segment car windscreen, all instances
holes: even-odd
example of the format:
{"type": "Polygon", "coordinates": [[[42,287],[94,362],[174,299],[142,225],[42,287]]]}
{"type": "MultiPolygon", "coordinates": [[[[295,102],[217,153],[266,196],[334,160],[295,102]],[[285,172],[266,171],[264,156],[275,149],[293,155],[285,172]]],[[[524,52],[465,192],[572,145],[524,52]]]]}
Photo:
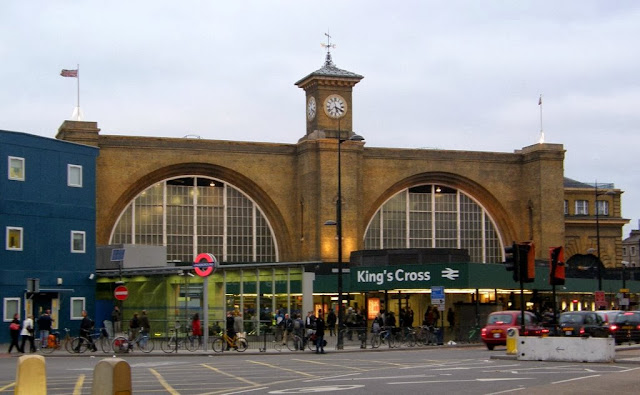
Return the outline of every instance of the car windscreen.
{"type": "Polygon", "coordinates": [[[502,323],[507,324],[511,324],[513,320],[513,315],[509,314],[492,314],[488,317],[487,324],[495,324],[499,322],[502,323]]]}
{"type": "Polygon", "coordinates": [[[624,313],[620,313],[616,316],[615,321],[616,324],[623,325],[640,324],[640,313],[634,312],[626,312],[624,313]]]}
{"type": "Polygon", "coordinates": [[[562,324],[579,324],[583,322],[583,320],[584,316],[580,314],[572,314],[568,313],[570,314],[561,314],[559,319],[559,323],[562,324]]]}

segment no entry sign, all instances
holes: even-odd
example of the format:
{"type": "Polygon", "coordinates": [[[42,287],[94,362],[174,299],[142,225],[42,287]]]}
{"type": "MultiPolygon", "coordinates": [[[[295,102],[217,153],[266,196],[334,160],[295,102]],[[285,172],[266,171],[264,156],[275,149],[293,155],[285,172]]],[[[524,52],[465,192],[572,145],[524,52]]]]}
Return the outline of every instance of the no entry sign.
{"type": "Polygon", "coordinates": [[[214,255],[209,253],[200,253],[196,258],[193,265],[195,273],[202,277],[206,277],[213,273],[217,267],[217,261],[214,255]]]}
{"type": "Polygon", "coordinates": [[[127,299],[128,295],[128,290],[126,286],[122,285],[115,287],[114,293],[114,297],[118,300],[119,300],[123,301],[127,299]]]}

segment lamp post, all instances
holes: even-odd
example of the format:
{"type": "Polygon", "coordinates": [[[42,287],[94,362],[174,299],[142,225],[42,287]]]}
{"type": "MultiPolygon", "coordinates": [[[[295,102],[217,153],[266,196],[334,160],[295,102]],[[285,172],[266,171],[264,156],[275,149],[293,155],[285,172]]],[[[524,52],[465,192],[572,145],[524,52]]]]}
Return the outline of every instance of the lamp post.
{"type": "Polygon", "coordinates": [[[342,245],[342,198],[341,175],[341,146],[344,141],[362,141],[365,139],[361,136],[356,134],[351,135],[348,139],[343,139],[341,136],[340,123],[340,118],[338,118],[338,131],[337,135],[338,147],[337,151],[338,155],[337,170],[337,188],[336,211],[336,219],[335,223],[332,221],[325,222],[325,225],[336,225],[338,263],[338,279],[337,283],[338,299],[338,336],[337,349],[343,349],[343,334],[341,330],[343,325],[344,317],[344,312],[342,308],[343,296],[343,268],[342,245]]]}

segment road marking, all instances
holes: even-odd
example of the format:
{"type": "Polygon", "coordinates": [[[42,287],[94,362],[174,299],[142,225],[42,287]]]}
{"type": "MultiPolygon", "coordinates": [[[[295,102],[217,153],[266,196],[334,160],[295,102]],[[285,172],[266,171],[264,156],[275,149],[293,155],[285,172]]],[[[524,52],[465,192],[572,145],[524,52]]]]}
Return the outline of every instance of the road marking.
{"type": "Polygon", "coordinates": [[[167,392],[173,395],[179,395],[181,394],[177,391],[170,385],[168,383],[157,371],[152,368],[149,368],[149,371],[157,378],[160,383],[165,389],[167,392]]]}
{"type": "MultiPolygon", "coordinates": [[[[405,376],[387,376],[365,377],[355,378],[357,379],[351,378],[323,378],[319,380],[326,381],[352,381],[356,380],[360,381],[369,380],[382,380],[397,379],[420,378],[437,377],[434,375],[409,375],[405,376]]],[[[308,380],[304,382],[316,381],[314,380],[308,380]]]]}
{"type": "Polygon", "coordinates": [[[276,369],[287,371],[291,372],[310,377],[315,377],[316,375],[304,372],[297,371],[292,369],[285,368],[257,361],[253,361],[249,360],[248,362],[273,368],[276,369]]]}
{"type": "Polygon", "coordinates": [[[226,395],[230,395],[243,393],[250,392],[254,391],[267,389],[269,387],[259,387],[261,388],[256,388],[252,389],[242,390],[234,392],[225,392],[226,395]]]}
{"type": "Polygon", "coordinates": [[[0,386],[0,391],[4,391],[11,387],[15,386],[15,382],[11,383],[6,385],[7,386],[1,387],[0,386]]]}
{"type": "Polygon", "coordinates": [[[350,374],[345,374],[336,376],[322,377],[317,378],[308,380],[304,380],[304,382],[322,381],[329,380],[338,380],[343,378],[344,377],[359,375],[361,373],[348,373],[350,374]]]}
{"type": "Polygon", "coordinates": [[[364,385],[337,385],[335,386],[309,387],[296,388],[270,391],[269,394],[283,394],[310,393],[329,392],[333,392],[343,390],[351,390],[364,387],[364,385]]]}
{"type": "Polygon", "coordinates": [[[238,380],[253,386],[259,386],[263,384],[256,383],[239,376],[226,372],[212,366],[206,364],[202,364],[200,365],[216,372],[238,380]]]}
{"type": "Polygon", "coordinates": [[[337,365],[337,364],[318,361],[311,360],[295,359],[291,359],[294,361],[302,362],[321,365],[329,365],[335,367],[342,367],[346,368],[360,371],[364,372],[368,372],[370,370],[368,369],[359,368],[351,366],[337,365]]]}
{"type": "Polygon", "coordinates": [[[592,376],[587,376],[575,378],[564,380],[553,382],[550,383],[552,384],[557,384],[574,381],[589,378],[598,377],[601,375],[590,375],[592,376]]]}
{"type": "Polygon", "coordinates": [[[73,395],[80,395],[82,392],[82,388],[84,381],[85,375],[80,375],[77,380],[76,383],[73,393],[73,395]]]}
{"type": "Polygon", "coordinates": [[[493,379],[489,378],[487,379],[481,379],[459,380],[434,380],[406,382],[399,382],[387,383],[392,385],[417,384],[440,383],[447,383],[470,382],[485,382],[504,381],[527,380],[533,380],[533,378],[495,378],[493,379]]]}
{"type": "Polygon", "coordinates": [[[523,390],[527,388],[524,387],[518,387],[520,388],[516,388],[502,391],[490,393],[484,395],[495,395],[505,393],[509,393],[515,391],[523,390]]]}

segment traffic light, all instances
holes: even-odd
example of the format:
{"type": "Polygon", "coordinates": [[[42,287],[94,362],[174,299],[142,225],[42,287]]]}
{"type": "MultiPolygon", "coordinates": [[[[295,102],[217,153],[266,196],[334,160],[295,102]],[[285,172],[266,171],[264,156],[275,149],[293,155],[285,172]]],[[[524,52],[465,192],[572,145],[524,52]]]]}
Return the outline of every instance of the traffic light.
{"type": "Polygon", "coordinates": [[[519,251],[518,255],[520,264],[520,275],[522,279],[522,282],[527,283],[534,282],[535,278],[535,247],[533,242],[527,242],[518,244],[519,251]]]}
{"type": "Polygon", "coordinates": [[[518,244],[514,243],[510,246],[505,248],[504,253],[505,251],[505,267],[507,271],[513,271],[513,277],[514,281],[519,282],[520,280],[520,268],[518,255],[519,251],[518,244]]]}
{"type": "Polygon", "coordinates": [[[559,247],[550,247],[549,251],[550,253],[550,266],[549,285],[565,285],[565,266],[563,252],[563,247],[561,246],[559,247]]]}

